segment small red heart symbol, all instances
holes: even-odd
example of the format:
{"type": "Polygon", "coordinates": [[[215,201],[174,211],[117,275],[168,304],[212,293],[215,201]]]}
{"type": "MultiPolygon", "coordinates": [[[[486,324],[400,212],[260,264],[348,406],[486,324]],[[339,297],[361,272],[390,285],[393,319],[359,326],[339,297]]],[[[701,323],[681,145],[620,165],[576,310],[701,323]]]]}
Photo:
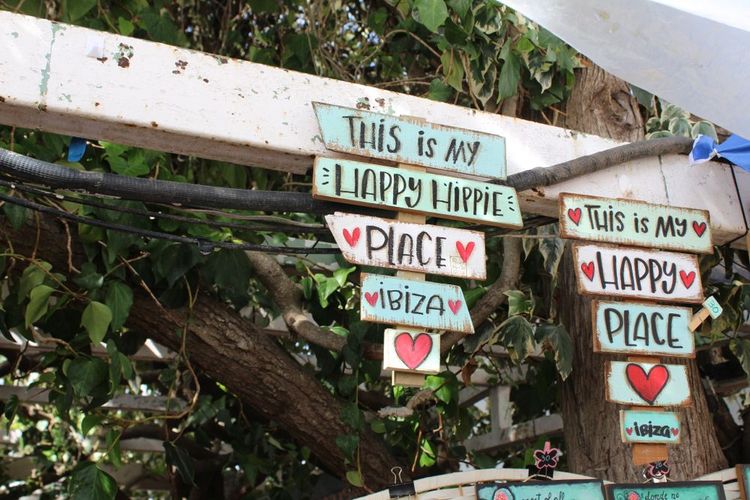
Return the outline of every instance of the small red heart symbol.
{"type": "Polygon", "coordinates": [[[475,242],[470,242],[464,247],[463,243],[459,241],[456,241],[456,248],[463,262],[467,262],[469,258],[475,247],[475,242]]]}
{"type": "Polygon", "coordinates": [[[570,219],[577,225],[578,225],[582,214],[582,212],[580,208],[575,208],[577,209],[568,209],[567,214],[570,219]]]}
{"type": "Polygon", "coordinates": [[[630,492],[628,495],[627,500],[640,500],[640,496],[635,492],[630,492]]]}
{"type": "Polygon", "coordinates": [[[493,500],[513,500],[511,496],[507,496],[510,494],[505,490],[500,490],[495,493],[493,500]]]}
{"type": "Polygon", "coordinates": [[[634,428],[627,428],[625,429],[628,435],[632,435],[633,429],[634,428]]]}
{"type": "Polygon", "coordinates": [[[360,228],[356,227],[351,233],[347,229],[343,229],[343,234],[345,239],[350,247],[354,247],[357,243],[359,239],[361,233],[360,228]]]}
{"type": "Polygon", "coordinates": [[[685,288],[690,288],[692,285],[694,281],[695,277],[695,272],[693,271],[686,273],[685,271],[681,270],[679,274],[682,282],[684,284],[685,288]]]}
{"type": "Polygon", "coordinates": [[[369,293],[371,292],[366,292],[365,294],[365,298],[368,303],[373,307],[376,303],[379,297],[379,293],[377,292],[369,293]]]}
{"type": "Polygon", "coordinates": [[[594,273],[594,265],[593,261],[588,263],[582,263],[581,265],[581,269],[587,278],[591,281],[593,281],[594,273]]]}
{"type": "Polygon", "coordinates": [[[398,356],[409,369],[414,369],[421,365],[427,357],[432,349],[433,343],[432,339],[428,333],[420,333],[413,338],[408,332],[402,332],[396,336],[394,343],[395,349],[398,356]]]}
{"type": "Polygon", "coordinates": [[[707,226],[705,222],[698,224],[695,220],[692,225],[693,228],[696,234],[700,237],[702,236],[705,231],[707,227],[707,226]]]}
{"type": "Polygon", "coordinates": [[[652,404],[665,387],[669,379],[669,373],[667,369],[664,365],[653,365],[647,374],[641,365],[631,363],[626,366],[626,378],[635,392],[648,403],[652,404]]]}
{"type": "Polygon", "coordinates": [[[679,429],[677,428],[671,428],[671,431],[674,436],[677,436],[679,432],[679,429]]]}
{"type": "Polygon", "coordinates": [[[460,308],[462,304],[462,300],[448,300],[448,303],[449,307],[454,314],[458,314],[457,313],[460,308]]]}

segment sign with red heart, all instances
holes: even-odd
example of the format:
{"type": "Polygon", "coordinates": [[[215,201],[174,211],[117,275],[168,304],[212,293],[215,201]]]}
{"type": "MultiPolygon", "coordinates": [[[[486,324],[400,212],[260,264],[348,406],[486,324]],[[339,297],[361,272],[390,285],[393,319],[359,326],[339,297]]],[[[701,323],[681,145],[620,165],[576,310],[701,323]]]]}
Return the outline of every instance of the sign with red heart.
{"type": "Polygon", "coordinates": [[[562,237],[651,248],[709,254],[713,252],[709,212],[705,210],[659,205],[635,200],[615,199],[576,194],[562,193],[560,197],[560,232],[562,237]]]}
{"type": "Polygon", "coordinates": [[[440,335],[432,334],[416,329],[386,329],[384,333],[383,370],[412,371],[422,373],[435,374],[440,372],[440,335]]]}
{"type": "Polygon", "coordinates": [[[682,365],[676,365],[656,363],[640,363],[613,361],[607,364],[606,376],[607,386],[607,400],[613,402],[624,404],[644,406],[688,406],[692,404],[686,367],[682,365]]]}
{"type": "Polygon", "coordinates": [[[484,233],[443,226],[409,223],[375,217],[337,212],[326,216],[326,222],[345,258],[349,263],[470,279],[486,280],[486,258],[484,233]]]}

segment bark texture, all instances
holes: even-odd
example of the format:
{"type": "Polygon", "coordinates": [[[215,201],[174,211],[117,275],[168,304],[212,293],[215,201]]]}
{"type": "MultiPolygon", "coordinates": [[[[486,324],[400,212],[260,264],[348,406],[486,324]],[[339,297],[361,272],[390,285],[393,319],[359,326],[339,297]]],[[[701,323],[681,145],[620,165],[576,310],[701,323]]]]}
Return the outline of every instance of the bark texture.
{"type": "MultiPolygon", "coordinates": [[[[643,466],[633,466],[631,447],[621,442],[619,430],[619,410],[624,407],[605,401],[605,360],[625,360],[624,356],[593,353],[591,299],[577,292],[572,252],[567,248],[560,266],[559,303],[560,319],[572,336],[574,344],[574,371],[562,385],[562,410],[569,471],[620,482],[639,482],[643,466]]],[[[624,82],[596,67],[581,70],[567,109],[567,126],[585,132],[620,140],[635,141],[643,138],[643,124],[635,100],[630,95],[624,82]]],[[[694,403],[692,407],[677,410],[682,421],[682,443],[668,449],[673,479],[691,479],[704,474],[725,468],[727,463],[718,442],[695,360],[686,362],[670,358],[669,363],[687,364],[690,387],[694,403]]]]}
{"type": "MultiPolygon", "coordinates": [[[[331,473],[343,478],[347,470],[342,452],[335,444],[335,436],[352,433],[340,419],[342,404],[317,381],[313,373],[303,368],[275,340],[244,319],[234,310],[212,296],[202,293],[194,305],[188,333],[186,349],[194,368],[224,385],[258,415],[275,422],[300,444],[309,447],[320,464],[331,473]]],[[[134,287],[134,303],[127,323],[129,327],[144,332],[152,339],[176,351],[180,351],[180,334],[187,311],[164,309],[139,287],[134,287]]],[[[366,487],[377,490],[389,484],[390,468],[399,463],[392,456],[380,437],[368,430],[360,434],[361,465],[366,487]]],[[[67,268],[66,236],[61,223],[40,215],[39,242],[36,255],[60,270],[67,268]]],[[[13,241],[15,252],[31,256],[37,233],[34,227],[26,226],[16,231],[5,225],[5,236],[13,241]]],[[[74,239],[71,246],[75,263],[84,253],[74,239]]]]}

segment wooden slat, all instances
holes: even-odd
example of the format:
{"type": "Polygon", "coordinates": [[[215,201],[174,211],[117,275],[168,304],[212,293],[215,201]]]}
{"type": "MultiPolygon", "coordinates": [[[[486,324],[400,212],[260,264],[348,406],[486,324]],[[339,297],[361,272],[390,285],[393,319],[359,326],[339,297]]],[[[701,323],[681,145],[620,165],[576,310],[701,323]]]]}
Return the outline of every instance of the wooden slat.
{"type": "MultiPolygon", "coordinates": [[[[162,396],[140,396],[124,394],[116,396],[110,401],[104,404],[102,408],[113,411],[140,411],[148,413],[161,413],[166,412],[168,408],[173,412],[182,410],[187,404],[180,399],[169,398],[162,396]]],[[[49,391],[41,388],[36,388],[12,386],[0,386],[0,400],[5,401],[12,396],[18,397],[20,403],[27,404],[49,404],[49,391]]]]}
{"type": "Polygon", "coordinates": [[[467,449],[478,451],[486,451],[497,450],[518,443],[533,439],[542,435],[558,434],[562,432],[563,426],[562,418],[558,413],[546,416],[540,417],[530,421],[517,424],[509,428],[501,429],[494,429],[489,433],[474,437],[468,440],[464,443],[467,449]]]}
{"type": "MultiPolygon", "coordinates": [[[[0,123],[245,164],[300,173],[308,171],[314,156],[343,157],[324,148],[311,101],[403,115],[432,117],[430,121],[506,137],[508,174],[551,165],[613,147],[618,142],[554,127],[350,83],[342,82],[139,40],[46,21],[7,12],[0,13],[0,123]],[[102,41],[106,60],[101,61],[84,53],[88,40],[102,41]],[[121,56],[120,43],[133,53],[125,62],[121,56]]],[[[689,167],[685,156],[672,155],[640,160],[550,187],[519,193],[522,211],[556,217],[558,193],[567,192],[618,198],[638,198],[648,202],[709,210],[715,243],[723,243],[744,234],[745,228],[729,167],[715,162],[689,167]]],[[[750,176],[740,171],[737,176],[746,209],[750,207],[750,176]]]]}

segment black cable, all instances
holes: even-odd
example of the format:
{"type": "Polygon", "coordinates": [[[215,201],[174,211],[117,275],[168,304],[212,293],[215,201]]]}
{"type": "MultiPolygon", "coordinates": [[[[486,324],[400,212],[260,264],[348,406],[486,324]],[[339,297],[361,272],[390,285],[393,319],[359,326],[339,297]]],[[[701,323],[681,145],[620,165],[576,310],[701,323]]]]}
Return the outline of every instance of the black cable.
{"type": "Polygon", "coordinates": [[[318,248],[314,249],[272,246],[248,243],[238,243],[211,241],[199,238],[175,235],[168,233],[136,228],[119,224],[106,222],[86,217],[80,216],[61,210],[43,205],[27,200],[10,196],[0,192],[0,200],[36,211],[80,223],[112,230],[134,234],[145,237],[170,241],[186,244],[193,244],[198,246],[203,253],[209,253],[215,248],[256,251],[265,253],[288,254],[337,254],[341,251],[337,248],[318,248]]]}
{"type": "Polygon", "coordinates": [[[142,210],[119,206],[109,205],[85,198],[78,198],[64,195],[28,186],[21,183],[7,181],[0,179],[0,186],[6,186],[12,189],[36,195],[59,199],[106,210],[131,214],[151,218],[157,218],[192,224],[202,224],[214,227],[253,231],[266,231],[297,234],[305,233],[320,234],[329,234],[329,230],[321,225],[317,227],[309,227],[279,222],[258,221],[248,224],[243,224],[228,222],[220,222],[209,220],[205,220],[165,213],[142,210]]]}

